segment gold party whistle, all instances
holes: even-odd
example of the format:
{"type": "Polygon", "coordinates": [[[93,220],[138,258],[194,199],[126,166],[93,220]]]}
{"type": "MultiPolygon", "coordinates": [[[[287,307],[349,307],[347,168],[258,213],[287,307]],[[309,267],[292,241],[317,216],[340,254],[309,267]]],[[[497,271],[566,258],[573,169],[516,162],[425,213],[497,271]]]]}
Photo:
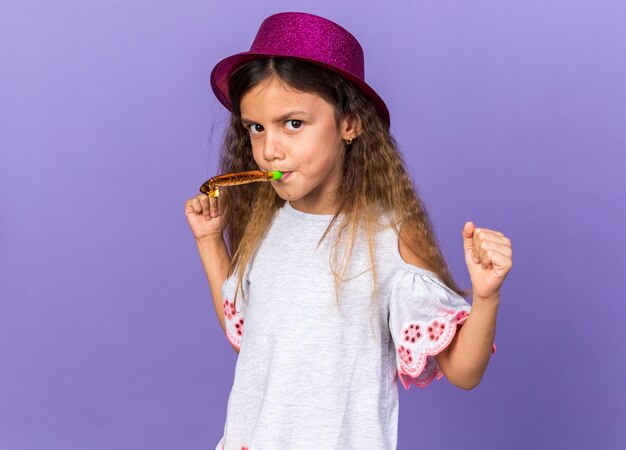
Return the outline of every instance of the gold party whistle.
{"type": "Polygon", "coordinates": [[[220,194],[219,187],[231,186],[245,184],[260,181],[267,181],[281,179],[284,172],[276,171],[267,172],[255,170],[253,171],[249,171],[223,174],[212,178],[203,183],[199,191],[213,198],[219,197],[220,194]]]}

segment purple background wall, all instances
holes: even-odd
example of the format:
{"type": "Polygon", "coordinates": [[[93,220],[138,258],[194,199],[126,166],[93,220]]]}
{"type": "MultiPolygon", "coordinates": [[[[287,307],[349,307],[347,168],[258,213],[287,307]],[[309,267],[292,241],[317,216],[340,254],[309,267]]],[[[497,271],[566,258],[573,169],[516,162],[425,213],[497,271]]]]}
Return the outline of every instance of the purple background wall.
{"type": "Polygon", "coordinates": [[[504,232],[513,242],[514,265],[503,288],[496,340],[498,349],[481,384],[471,392],[457,389],[444,379],[422,390],[401,391],[399,448],[492,449],[550,449],[623,448],[626,413],[624,339],[626,252],[625,176],[626,160],[626,6],[618,1],[352,2],[325,1],[306,7],[296,2],[130,1],[55,2],[16,0],[1,3],[0,22],[0,449],[213,449],[222,432],[236,356],[219,327],[197,251],[182,208],[204,180],[216,173],[216,153],[227,114],[210,91],[209,72],[219,59],[248,48],[262,19],[274,12],[296,10],[320,14],[345,26],[362,42],[366,55],[366,79],[378,90],[391,109],[392,127],[430,212],[449,263],[459,282],[469,287],[460,231],[466,220],[504,232]]]}

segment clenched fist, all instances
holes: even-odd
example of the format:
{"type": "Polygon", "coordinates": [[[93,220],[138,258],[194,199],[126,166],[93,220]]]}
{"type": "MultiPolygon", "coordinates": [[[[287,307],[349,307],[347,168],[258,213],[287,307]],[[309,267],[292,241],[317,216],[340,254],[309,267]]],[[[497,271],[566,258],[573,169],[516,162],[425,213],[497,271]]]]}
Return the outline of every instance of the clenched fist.
{"type": "Polygon", "coordinates": [[[465,259],[469,272],[475,296],[486,298],[499,298],[499,292],[504,280],[512,267],[512,247],[510,239],[501,232],[484,228],[477,228],[474,223],[467,221],[462,231],[465,259]]]}

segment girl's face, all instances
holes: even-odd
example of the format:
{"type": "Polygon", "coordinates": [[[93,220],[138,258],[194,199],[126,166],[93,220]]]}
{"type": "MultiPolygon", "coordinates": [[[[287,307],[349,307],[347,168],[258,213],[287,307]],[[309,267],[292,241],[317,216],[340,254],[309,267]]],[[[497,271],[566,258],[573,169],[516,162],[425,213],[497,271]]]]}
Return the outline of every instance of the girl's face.
{"type": "Polygon", "coordinates": [[[297,92],[284,85],[274,78],[253,88],[242,97],[240,104],[243,125],[248,129],[254,158],[260,169],[264,171],[278,170],[284,172],[282,179],[271,181],[276,192],[283,199],[289,201],[294,208],[304,212],[316,214],[332,214],[334,210],[334,196],[341,179],[343,155],[343,145],[341,139],[354,138],[356,134],[349,121],[342,123],[341,132],[336,129],[332,106],[316,94],[297,92]]]}

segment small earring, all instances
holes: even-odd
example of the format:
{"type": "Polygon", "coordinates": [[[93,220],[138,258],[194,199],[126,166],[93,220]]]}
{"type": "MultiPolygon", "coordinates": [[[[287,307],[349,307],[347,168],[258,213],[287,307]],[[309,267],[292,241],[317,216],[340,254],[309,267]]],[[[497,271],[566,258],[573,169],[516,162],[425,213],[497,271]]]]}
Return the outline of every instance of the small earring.
{"type": "Polygon", "coordinates": [[[351,138],[347,140],[346,139],[346,144],[349,145],[352,143],[353,139],[351,138]]]}

